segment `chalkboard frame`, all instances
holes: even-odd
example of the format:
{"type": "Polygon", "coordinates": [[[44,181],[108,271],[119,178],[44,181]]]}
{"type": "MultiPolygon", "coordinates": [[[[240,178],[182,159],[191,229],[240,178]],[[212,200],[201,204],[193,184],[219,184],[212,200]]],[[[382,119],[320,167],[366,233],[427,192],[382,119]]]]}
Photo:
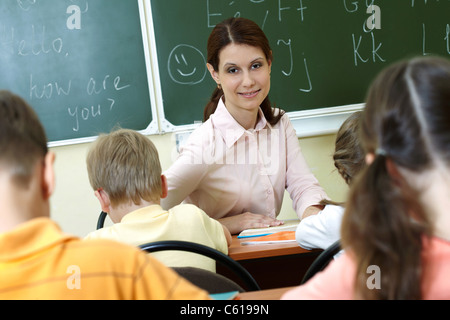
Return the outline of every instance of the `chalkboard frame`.
{"type": "MultiPolygon", "coordinates": [[[[138,131],[142,134],[147,135],[158,134],[161,132],[159,122],[155,90],[152,66],[149,38],[149,34],[153,30],[149,30],[148,17],[146,10],[146,6],[149,2],[149,0],[134,0],[138,2],[139,10],[139,17],[142,35],[142,42],[144,51],[146,71],[151,108],[152,120],[148,125],[146,129],[138,131]]],[[[97,135],[85,137],[62,140],[50,141],[49,140],[48,145],[50,148],[63,146],[93,142],[97,139],[97,135]]]]}

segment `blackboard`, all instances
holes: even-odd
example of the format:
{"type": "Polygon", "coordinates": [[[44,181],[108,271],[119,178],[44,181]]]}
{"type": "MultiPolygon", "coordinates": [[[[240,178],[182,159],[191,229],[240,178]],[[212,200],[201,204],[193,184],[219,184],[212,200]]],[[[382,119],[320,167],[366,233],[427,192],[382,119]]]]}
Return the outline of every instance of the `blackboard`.
{"type": "Polygon", "coordinates": [[[446,56],[450,55],[450,0],[444,0],[222,0],[152,0],[151,5],[165,119],[173,126],[181,126],[202,120],[203,109],[211,94],[215,85],[206,68],[206,45],[208,37],[214,25],[229,17],[238,16],[249,18],[262,27],[270,41],[274,56],[270,98],[272,102],[289,113],[305,110],[310,110],[363,103],[367,88],[374,77],[381,69],[398,60],[418,55],[436,54],[446,56]]]}
{"type": "Polygon", "coordinates": [[[139,1],[107,0],[3,0],[0,3],[0,88],[10,90],[20,95],[28,101],[37,112],[46,129],[49,141],[57,141],[95,136],[102,132],[108,132],[116,126],[138,130],[145,130],[153,120],[148,76],[140,14],[140,6],[139,1]]]}

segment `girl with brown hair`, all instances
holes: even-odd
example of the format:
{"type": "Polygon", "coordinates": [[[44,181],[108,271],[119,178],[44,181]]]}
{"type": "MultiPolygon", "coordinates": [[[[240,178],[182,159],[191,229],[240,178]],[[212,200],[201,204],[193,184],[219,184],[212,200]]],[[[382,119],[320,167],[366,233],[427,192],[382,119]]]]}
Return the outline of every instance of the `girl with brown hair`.
{"type": "Polygon", "coordinates": [[[376,78],[369,91],[361,125],[360,136],[366,155],[367,166],[358,177],[353,185],[342,224],[342,243],[346,253],[331,263],[325,271],[315,276],[303,286],[295,289],[285,295],[287,299],[450,299],[450,278],[447,273],[450,266],[450,216],[448,212],[450,203],[450,61],[442,58],[428,57],[397,63],[386,69],[376,78]]]}
{"type": "MultiPolygon", "coordinates": [[[[308,216],[300,222],[296,230],[296,241],[302,248],[309,249],[319,248],[325,250],[335,242],[340,239],[340,231],[341,223],[345,208],[345,204],[328,200],[324,200],[320,203],[325,206],[323,210],[315,215],[308,216]]],[[[341,176],[349,186],[364,166],[365,164],[365,156],[358,135],[358,130],[362,112],[358,111],[349,116],[342,124],[337,133],[335,144],[335,151],[333,155],[334,164],[336,168],[341,176]]]]}

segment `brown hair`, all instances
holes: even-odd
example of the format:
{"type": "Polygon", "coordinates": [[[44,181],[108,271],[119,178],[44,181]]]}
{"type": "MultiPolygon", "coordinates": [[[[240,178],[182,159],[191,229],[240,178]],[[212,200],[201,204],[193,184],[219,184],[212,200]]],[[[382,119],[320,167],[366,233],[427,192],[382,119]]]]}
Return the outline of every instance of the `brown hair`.
{"type": "MultiPolygon", "coordinates": [[[[268,40],[264,33],[256,23],[250,20],[243,18],[230,18],[215,26],[209,37],[207,47],[207,62],[212,65],[216,72],[219,68],[219,57],[222,50],[230,44],[244,44],[260,48],[264,53],[267,60],[272,62],[273,58],[272,51],[268,40]]],[[[275,125],[280,120],[284,113],[280,111],[276,116],[267,96],[260,106],[266,119],[271,125],[275,125]]],[[[208,120],[210,116],[214,113],[217,107],[219,100],[223,95],[223,89],[216,88],[211,96],[210,100],[207,104],[204,110],[204,121],[208,120]]]]}
{"type": "Polygon", "coordinates": [[[112,206],[116,207],[121,204],[126,204],[132,201],[137,205],[141,204],[141,199],[148,201],[159,201],[162,191],[161,175],[162,171],[157,150],[152,142],[146,137],[139,133],[132,130],[124,129],[119,129],[107,135],[100,135],[90,150],[87,157],[87,166],[89,178],[92,187],[95,191],[101,188],[110,196],[112,206]]]}
{"type": "Polygon", "coordinates": [[[32,175],[33,169],[37,161],[41,161],[48,152],[47,139],[44,129],[35,111],[20,97],[8,91],[0,91],[0,164],[11,169],[12,178],[14,182],[23,187],[27,187],[32,175]]]}
{"type": "MultiPolygon", "coordinates": [[[[362,113],[360,110],[350,115],[341,125],[336,135],[335,146],[335,150],[333,155],[334,165],[345,182],[350,186],[355,177],[362,169],[365,165],[365,155],[358,136],[359,126],[362,113]]],[[[323,200],[319,203],[325,205],[329,204],[338,205],[344,205],[344,203],[340,203],[328,200],[323,200]]]]}
{"type": "Polygon", "coordinates": [[[450,164],[450,141],[449,136],[450,110],[450,62],[444,59],[427,57],[397,63],[384,70],[375,80],[369,90],[361,124],[360,135],[365,152],[370,152],[376,155],[374,161],[362,170],[352,187],[342,225],[342,241],[344,246],[354,252],[357,267],[356,290],[358,297],[369,299],[421,299],[421,274],[424,268],[421,257],[423,237],[432,235],[433,227],[420,200],[420,187],[408,182],[406,178],[413,174],[419,174],[436,167],[437,162],[443,163],[447,169],[450,164]],[[381,288],[377,290],[367,288],[367,270],[370,265],[377,265],[381,271],[381,288]],[[403,173],[395,176],[389,167],[390,162],[403,173]]]}
{"type": "Polygon", "coordinates": [[[343,123],[337,132],[335,144],[335,151],[333,155],[334,164],[340,174],[347,184],[350,185],[353,180],[365,165],[365,155],[358,136],[359,125],[362,112],[358,111],[349,116],[343,123]]]}

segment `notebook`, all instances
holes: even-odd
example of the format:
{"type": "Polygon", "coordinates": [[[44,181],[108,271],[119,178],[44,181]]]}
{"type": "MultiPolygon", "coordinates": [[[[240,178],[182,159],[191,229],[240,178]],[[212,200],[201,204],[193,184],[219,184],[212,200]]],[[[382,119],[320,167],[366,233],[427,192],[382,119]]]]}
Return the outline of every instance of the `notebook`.
{"type": "Polygon", "coordinates": [[[267,235],[254,238],[249,238],[249,240],[242,242],[241,245],[258,245],[263,244],[284,243],[295,242],[295,231],[279,231],[281,232],[276,232],[272,234],[267,235]]]}
{"type": "Polygon", "coordinates": [[[300,221],[299,219],[291,219],[287,220],[283,220],[284,224],[279,226],[263,228],[247,229],[242,231],[238,236],[239,239],[245,238],[256,237],[264,236],[272,234],[276,232],[285,231],[295,231],[300,221]]]}

